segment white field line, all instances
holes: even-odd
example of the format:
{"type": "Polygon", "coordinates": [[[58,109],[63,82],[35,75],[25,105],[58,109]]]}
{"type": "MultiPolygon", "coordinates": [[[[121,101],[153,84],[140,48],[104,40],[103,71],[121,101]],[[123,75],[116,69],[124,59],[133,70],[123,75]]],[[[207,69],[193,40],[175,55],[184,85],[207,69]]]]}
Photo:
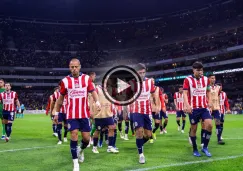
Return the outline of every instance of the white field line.
{"type": "Polygon", "coordinates": [[[52,148],[60,147],[64,146],[68,146],[69,145],[65,145],[57,146],[59,145],[55,145],[51,146],[41,146],[37,147],[39,146],[35,147],[25,148],[16,149],[2,150],[1,149],[0,153],[9,152],[24,151],[32,150],[37,149],[52,148]]]}

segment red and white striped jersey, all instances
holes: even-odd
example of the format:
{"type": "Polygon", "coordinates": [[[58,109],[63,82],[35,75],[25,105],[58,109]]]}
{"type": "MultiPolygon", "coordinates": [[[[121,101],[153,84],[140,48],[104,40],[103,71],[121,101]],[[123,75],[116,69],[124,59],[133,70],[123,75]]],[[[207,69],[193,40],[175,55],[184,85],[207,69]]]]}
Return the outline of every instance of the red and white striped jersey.
{"type": "Polygon", "coordinates": [[[11,112],[15,111],[15,103],[17,99],[18,101],[18,96],[16,92],[12,91],[7,92],[7,91],[0,93],[0,101],[2,101],[3,105],[3,110],[5,110],[11,112]]]}
{"type": "Polygon", "coordinates": [[[230,107],[228,101],[227,94],[225,92],[221,91],[220,96],[220,112],[221,114],[225,114],[226,110],[230,110],[229,109],[230,107]],[[225,108],[226,106],[226,109],[225,108]]]}
{"type": "MultiPolygon", "coordinates": [[[[67,95],[65,95],[64,98],[62,106],[60,109],[60,113],[62,113],[66,114],[67,110],[66,107],[67,109],[67,95]]],[[[60,92],[54,92],[54,94],[52,96],[54,102],[58,101],[57,100],[60,96],[60,92]]]]}
{"type": "Polygon", "coordinates": [[[176,106],[179,111],[183,110],[184,108],[184,104],[183,93],[175,92],[174,97],[174,98],[176,101],[176,106]]]}
{"type": "Polygon", "coordinates": [[[145,78],[144,82],[143,80],[142,90],[140,95],[136,101],[134,103],[133,112],[131,113],[149,114],[152,114],[151,103],[150,98],[150,94],[155,92],[155,87],[151,79],[145,78]]]}
{"type": "Polygon", "coordinates": [[[95,90],[94,85],[93,87],[92,81],[88,75],[80,73],[80,76],[76,78],[72,77],[71,75],[66,77],[62,80],[61,85],[60,94],[65,95],[63,96],[67,95],[67,119],[73,119],[90,118],[90,113],[88,107],[88,92],[91,92],[95,90]]]}
{"type": "Polygon", "coordinates": [[[193,109],[200,108],[206,108],[208,107],[208,103],[207,100],[206,95],[209,85],[209,80],[207,77],[203,76],[199,79],[197,79],[192,75],[191,75],[184,79],[183,89],[186,90],[188,90],[188,101],[191,106],[193,109]]]}

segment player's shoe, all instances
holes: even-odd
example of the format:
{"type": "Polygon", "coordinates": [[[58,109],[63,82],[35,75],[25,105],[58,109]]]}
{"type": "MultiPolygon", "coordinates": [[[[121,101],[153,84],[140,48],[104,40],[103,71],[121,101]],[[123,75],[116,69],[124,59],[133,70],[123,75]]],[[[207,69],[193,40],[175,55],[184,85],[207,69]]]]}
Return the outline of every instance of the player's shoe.
{"type": "Polygon", "coordinates": [[[144,157],[143,153],[139,155],[139,162],[140,164],[144,164],[145,162],[145,155],[144,157]]]}
{"type": "Polygon", "coordinates": [[[222,135],[220,139],[223,140],[223,139],[222,135]]]}
{"type": "Polygon", "coordinates": [[[157,139],[156,134],[157,133],[152,133],[152,136],[155,141],[157,139]]]}
{"type": "Polygon", "coordinates": [[[57,145],[61,145],[62,143],[63,142],[59,140],[57,144],[57,145]]]}
{"type": "Polygon", "coordinates": [[[219,145],[224,145],[226,143],[222,140],[221,140],[219,141],[218,142],[219,145]]]}
{"type": "Polygon", "coordinates": [[[207,157],[211,157],[212,156],[210,152],[209,153],[208,148],[202,148],[201,152],[202,150],[203,154],[204,152],[207,157]]]}
{"type": "Polygon", "coordinates": [[[80,171],[79,166],[78,159],[73,159],[74,167],[73,166],[73,171],[80,171]]]}
{"type": "Polygon", "coordinates": [[[88,149],[91,145],[90,142],[87,146],[88,149]]]}
{"type": "Polygon", "coordinates": [[[107,150],[108,153],[118,153],[120,152],[113,147],[108,147],[107,150]]]}
{"type": "Polygon", "coordinates": [[[53,133],[54,138],[55,137],[58,137],[58,134],[57,133],[53,133]]]}
{"type": "Polygon", "coordinates": [[[201,157],[201,154],[197,151],[199,150],[195,150],[194,152],[193,150],[193,155],[197,157],[201,157]]]}
{"type": "Polygon", "coordinates": [[[180,131],[180,126],[178,126],[178,131],[180,131]]]}
{"type": "Polygon", "coordinates": [[[64,142],[68,142],[67,137],[64,137],[64,141],[63,139],[64,142]]]}
{"type": "Polygon", "coordinates": [[[118,151],[119,151],[119,147],[118,149],[115,145],[114,148],[118,151]]]}
{"type": "Polygon", "coordinates": [[[1,140],[4,140],[5,139],[5,135],[2,135],[1,140]]]}
{"type": "Polygon", "coordinates": [[[163,131],[166,135],[167,133],[166,129],[163,129],[163,131]]]}
{"type": "Polygon", "coordinates": [[[154,139],[150,139],[149,141],[152,145],[154,143],[154,139]]]}
{"type": "Polygon", "coordinates": [[[203,142],[200,146],[201,146],[202,149],[204,145],[204,144],[203,142]]]}
{"type": "Polygon", "coordinates": [[[120,138],[123,139],[124,139],[124,136],[122,130],[120,133],[120,138]]]}
{"type": "Polygon", "coordinates": [[[83,150],[80,148],[78,148],[78,159],[80,163],[83,163],[84,161],[84,150],[83,150]]]}
{"type": "Polygon", "coordinates": [[[96,154],[99,154],[99,152],[97,148],[98,147],[93,147],[92,152],[96,154]]]}
{"type": "Polygon", "coordinates": [[[9,137],[5,137],[5,141],[8,142],[9,142],[10,137],[9,139],[9,137]]]}
{"type": "Polygon", "coordinates": [[[164,132],[162,131],[160,131],[160,134],[164,134],[164,132]]]}
{"type": "Polygon", "coordinates": [[[125,134],[124,139],[124,140],[128,141],[126,140],[130,140],[128,138],[128,134],[125,134]]]}
{"type": "Polygon", "coordinates": [[[182,131],[180,132],[184,134],[185,133],[184,130],[180,130],[182,131]]]}
{"type": "Polygon", "coordinates": [[[192,145],[192,142],[190,136],[188,139],[190,145],[192,145]]]}

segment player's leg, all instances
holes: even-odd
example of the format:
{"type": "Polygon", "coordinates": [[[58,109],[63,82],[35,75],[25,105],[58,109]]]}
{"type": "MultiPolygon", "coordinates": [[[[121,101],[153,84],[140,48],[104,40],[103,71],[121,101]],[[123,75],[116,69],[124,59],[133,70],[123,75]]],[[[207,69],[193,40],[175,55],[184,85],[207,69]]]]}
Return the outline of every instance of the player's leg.
{"type": "Polygon", "coordinates": [[[129,120],[130,119],[126,118],[125,123],[125,133],[124,140],[130,140],[128,139],[129,125],[129,120]]]}
{"type": "Polygon", "coordinates": [[[21,112],[21,118],[25,117],[24,116],[24,109],[22,109],[21,112]]]}
{"type": "Polygon", "coordinates": [[[136,133],[136,143],[139,155],[139,163],[144,164],[145,162],[145,158],[143,152],[143,143],[144,145],[143,133],[144,121],[143,114],[135,113],[134,112],[133,117],[134,126],[136,133]]]}
{"type": "Polygon", "coordinates": [[[204,122],[205,121],[201,119],[201,146],[203,147],[206,134],[206,128],[204,122]]]}
{"type": "Polygon", "coordinates": [[[154,127],[152,131],[152,140],[151,138],[150,143],[154,142],[152,141],[153,139],[156,140],[156,132],[159,127],[161,119],[161,114],[155,114],[155,111],[154,113],[153,111],[152,116],[154,120],[154,127]]]}
{"type": "Polygon", "coordinates": [[[108,135],[108,139],[109,143],[108,145],[107,152],[116,153],[120,152],[118,150],[114,148],[115,144],[114,143],[114,132],[115,128],[114,121],[112,117],[108,117],[110,118],[105,118],[105,125],[109,126],[108,127],[108,132],[109,130],[108,135]]]}
{"type": "Polygon", "coordinates": [[[52,114],[51,116],[52,124],[53,136],[58,137],[57,132],[57,124],[54,120],[54,116],[52,114]]]}
{"type": "Polygon", "coordinates": [[[165,133],[167,133],[166,127],[168,123],[168,117],[167,113],[162,112],[162,115],[164,119],[163,128],[163,133],[167,134],[165,133]]]}
{"type": "Polygon", "coordinates": [[[191,126],[190,133],[190,138],[192,143],[193,149],[193,155],[197,157],[200,157],[201,156],[199,152],[198,151],[196,140],[196,137],[197,127],[200,117],[200,109],[196,109],[190,114],[189,115],[190,122],[191,126]]]}
{"type": "Polygon", "coordinates": [[[184,133],[185,126],[186,122],[186,115],[183,110],[182,112],[181,110],[182,114],[182,128],[181,132],[184,133]]]}
{"type": "Polygon", "coordinates": [[[122,130],[122,124],[123,118],[123,114],[121,111],[121,114],[118,114],[118,129],[120,133],[120,138],[123,139],[124,139],[124,136],[122,130]]]}
{"type": "Polygon", "coordinates": [[[204,144],[202,150],[202,152],[206,154],[209,157],[211,157],[211,155],[208,151],[208,146],[212,133],[212,118],[208,109],[202,109],[202,113],[201,117],[203,121],[204,119],[205,131],[206,129],[205,133],[204,144]]]}
{"type": "Polygon", "coordinates": [[[5,128],[6,134],[5,141],[8,142],[12,132],[12,126],[14,119],[14,112],[4,111],[3,112],[3,116],[5,120],[5,128]]]}
{"type": "Polygon", "coordinates": [[[68,130],[68,126],[66,118],[66,114],[63,114],[63,119],[64,117],[63,121],[64,127],[64,142],[67,142],[67,136],[68,130]]]}
{"type": "Polygon", "coordinates": [[[59,112],[58,117],[57,131],[58,137],[58,144],[57,142],[58,145],[62,144],[62,123],[64,120],[63,115],[64,114],[60,113],[59,112]]]}
{"type": "Polygon", "coordinates": [[[93,145],[93,137],[95,130],[96,132],[96,127],[94,121],[94,119],[92,119],[91,125],[92,123],[90,135],[91,137],[90,144],[93,145]]]}
{"type": "Polygon", "coordinates": [[[5,139],[5,135],[6,133],[5,128],[5,124],[3,123],[5,123],[3,119],[3,114],[1,109],[0,111],[0,117],[2,125],[2,134],[1,138],[2,140],[5,139]]]}
{"type": "Polygon", "coordinates": [[[178,131],[180,131],[180,125],[181,127],[180,123],[180,119],[182,114],[181,115],[181,111],[176,111],[176,120],[178,127],[178,131]]]}
{"type": "Polygon", "coordinates": [[[224,127],[225,114],[221,113],[220,126],[221,124],[221,141],[223,139],[222,136],[223,131],[224,127]]]}
{"type": "Polygon", "coordinates": [[[95,126],[95,131],[93,135],[92,134],[93,138],[93,147],[92,152],[96,154],[100,153],[99,152],[97,148],[98,144],[98,141],[100,133],[102,130],[102,124],[100,120],[101,119],[96,119],[98,118],[94,119],[94,122],[92,126],[95,126]]]}
{"type": "Polygon", "coordinates": [[[223,145],[225,144],[225,142],[221,140],[222,131],[221,124],[221,120],[220,122],[221,118],[219,110],[214,110],[216,111],[211,112],[214,113],[214,119],[216,127],[216,131],[218,144],[223,145]]]}
{"type": "Polygon", "coordinates": [[[91,129],[89,119],[85,118],[86,119],[79,119],[80,129],[82,137],[80,149],[79,156],[79,162],[82,162],[80,163],[84,162],[84,151],[87,147],[89,143],[90,139],[90,133],[91,129]]]}
{"type": "Polygon", "coordinates": [[[73,162],[74,167],[73,168],[74,171],[79,171],[78,154],[77,150],[79,149],[77,149],[78,143],[78,132],[80,128],[79,123],[79,121],[75,119],[69,119],[68,121],[67,119],[68,126],[70,133],[71,138],[70,143],[70,151],[72,156],[73,162]]]}

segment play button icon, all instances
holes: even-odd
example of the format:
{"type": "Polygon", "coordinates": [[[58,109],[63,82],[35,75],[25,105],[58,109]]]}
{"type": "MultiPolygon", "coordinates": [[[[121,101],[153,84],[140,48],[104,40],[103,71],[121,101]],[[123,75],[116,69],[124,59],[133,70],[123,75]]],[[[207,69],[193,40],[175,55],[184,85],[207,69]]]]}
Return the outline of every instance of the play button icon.
{"type": "Polygon", "coordinates": [[[142,82],[141,78],[136,71],[132,68],[128,66],[122,65],[111,68],[107,73],[106,73],[102,80],[103,92],[105,96],[111,103],[124,106],[128,105],[132,103],[140,96],[142,89],[142,82]]]}

